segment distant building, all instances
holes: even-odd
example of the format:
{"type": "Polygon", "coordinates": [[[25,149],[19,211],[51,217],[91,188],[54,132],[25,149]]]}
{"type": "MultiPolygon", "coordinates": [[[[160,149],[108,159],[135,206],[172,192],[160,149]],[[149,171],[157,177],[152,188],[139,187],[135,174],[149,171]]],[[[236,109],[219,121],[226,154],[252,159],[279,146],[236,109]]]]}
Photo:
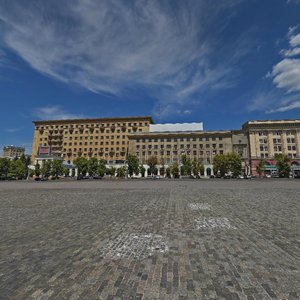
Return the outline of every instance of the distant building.
{"type": "Polygon", "coordinates": [[[128,150],[128,135],[137,132],[149,131],[149,125],[153,123],[152,118],[147,116],[145,117],[128,117],[108,118],[86,119],[61,120],[39,121],[34,121],[35,127],[32,151],[32,162],[37,157],[41,158],[41,156],[49,155],[62,157],[66,162],[73,162],[76,158],[81,156],[88,158],[94,157],[98,159],[104,159],[111,163],[125,162],[128,150]]]}
{"type": "Polygon", "coordinates": [[[20,147],[11,145],[12,146],[4,146],[3,149],[3,157],[11,159],[22,156],[24,153],[25,155],[25,149],[24,147],[20,147]]]}
{"type": "MultiPolygon", "coordinates": [[[[108,166],[113,164],[117,167],[125,165],[128,152],[135,155],[145,167],[150,156],[156,156],[158,163],[158,169],[163,165],[167,167],[175,163],[181,164],[183,154],[192,160],[197,160],[203,163],[206,176],[213,175],[213,159],[218,154],[226,154],[232,152],[238,153],[242,160],[243,173],[257,175],[256,168],[259,162],[263,159],[265,163],[264,169],[265,173],[277,172],[275,155],[281,153],[289,156],[291,160],[292,172],[300,172],[300,120],[276,120],[248,121],[243,125],[241,130],[230,130],[204,131],[202,122],[194,123],[154,124],[150,116],[143,117],[127,117],[88,119],[34,121],[35,127],[34,138],[32,150],[32,162],[41,162],[47,159],[61,158],[65,163],[71,164],[78,157],[85,157],[89,159],[93,157],[106,160],[108,166]]],[[[22,154],[11,151],[9,155],[14,157],[22,154]]]]}
{"type": "Polygon", "coordinates": [[[292,171],[300,170],[300,120],[293,120],[255,120],[246,122],[242,127],[249,141],[249,158],[251,166],[251,172],[255,175],[257,174],[256,167],[261,160],[264,160],[265,164],[265,173],[277,172],[275,157],[276,154],[285,154],[291,158],[292,171]]]}

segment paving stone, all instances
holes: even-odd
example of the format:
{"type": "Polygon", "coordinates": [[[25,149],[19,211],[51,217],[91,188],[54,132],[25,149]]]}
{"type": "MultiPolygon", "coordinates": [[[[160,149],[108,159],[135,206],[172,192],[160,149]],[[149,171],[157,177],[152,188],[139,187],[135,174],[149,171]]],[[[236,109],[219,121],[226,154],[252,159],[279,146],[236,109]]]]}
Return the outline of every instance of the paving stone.
{"type": "Polygon", "coordinates": [[[265,180],[136,180],[69,182],[0,182],[0,299],[112,299],[166,299],[170,300],[199,299],[299,299],[300,261],[299,217],[300,187],[298,180],[265,180]]]}

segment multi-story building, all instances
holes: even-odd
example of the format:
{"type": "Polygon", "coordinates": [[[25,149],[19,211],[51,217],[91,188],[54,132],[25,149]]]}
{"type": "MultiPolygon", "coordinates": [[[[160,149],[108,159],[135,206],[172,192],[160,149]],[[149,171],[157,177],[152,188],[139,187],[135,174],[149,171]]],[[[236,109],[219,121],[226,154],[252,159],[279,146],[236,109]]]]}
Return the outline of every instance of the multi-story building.
{"type": "Polygon", "coordinates": [[[276,171],[275,155],[280,153],[290,156],[292,167],[296,170],[300,164],[300,120],[258,120],[254,121],[249,121],[244,124],[242,128],[247,135],[249,142],[249,156],[252,174],[257,174],[256,168],[259,162],[263,159],[265,162],[265,171],[270,171],[268,172],[276,171]]]}
{"type": "Polygon", "coordinates": [[[3,149],[3,157],[13,159],[11,158],[19,157],[25,154],[25,149],[24,147],[20,147],[11,145],[12,146],[4,146],[3,149]]]}
{"type": "Polygon", "coordinates": [[[202,123],[192,123],[190,124],[163,124],[151,125],[149,132],[134,133],[129,135],[129,153],[134,154],[139,158],[140,162],[145,164],[150,156],[156,156],[159,164],[158,168],[163,165],[169,166],[175,163],[180,164],[182,156],[185,155],[192,160],[198,160],[203,163],[205,171],[205,175],[209,176],[213,174],[213,168],[212,163],[216,154],[226,154],[235,151],[242,157],[244,164],[244,168],[246,168],[248,159],[248,148],[246,136],[240,131],[231,131],[227,130],[221,131],[203,131],[202,123]]]}
{"type": "Polygon", "coordinates": [[[35,126],[32,153],[32,162],[39,155],[52,155],[61,157],[66,161],[71,162],[78,157],[95,157],[98,159],[104,159],[110,162],[120,162],[125,161],[128,149],[128,135],[132,133],[144,132],[149,130],[149,125],[153,123],[152,118],[147,116],[145,117],[128,117],[110,118],[88,119],[59,120],[41,121],[34,121],[35,126]]]}
{"type": "MultiPolygon", "coordinates": [[[[242,159],[245,174],[256,174],[256,167],[262,158],[265,162],[265,172],[276,172],[275,154],[282,153],[291,157],[292,171],[296,170],[300,171],[300,120],[284,120],[248,121],[242,126],[242,130],[203,131],[203,123],[196,123],[154,124],[150,116],[144,117],[132,117],[89,119],[34,121],[35,128],[32,152],[32,160],[59,157],[70,164],[78,157],[105,159],[108,164],[124,164],[128,152],[137,155],[141,163],[146,163],[150,156],[156,156],[159,164],[158,168],[163,165],[169,166],[175,163],[181,164],[183,154],[192,160],[196,159],[203,163],[206,175],[213,174],[213,160],[216,154],[226,154],[230,152],[237,152],[242,159]]],[[[11,157],[19,156],[25,151],[22,147],[5,147],[4,154],[11,157]]]]}

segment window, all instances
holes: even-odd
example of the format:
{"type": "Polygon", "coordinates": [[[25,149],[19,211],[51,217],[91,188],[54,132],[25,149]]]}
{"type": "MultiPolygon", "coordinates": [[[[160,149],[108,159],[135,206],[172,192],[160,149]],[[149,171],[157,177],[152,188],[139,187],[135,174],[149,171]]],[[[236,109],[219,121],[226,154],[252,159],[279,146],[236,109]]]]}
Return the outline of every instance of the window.
{"type": "Polygon", "coordinates": [[[279,145],[275,145],[274,147],[274,151],[277,152],[278,152],[282,151],[282,147],[279,145]]]}
{"type": "Polygon", "coordinates": [[[259,139],[259,143],[262,144],[267,144],[267,139],[259,139]]]}
{"type": "Polygon", "coordinates": [[[295,143],[295,138],[287,138],[287,143],[295,143]]]}
{"type": "MultiPolygon", "coordinates": [[[[274,145],[275,144],[281,144],[281,139],[279,138],[276,139],[275,137],[273,140],[274,145]]],[[[281,151],[281,150],[280,149],[280,151],[281,151]]]]}
{"type": "Polygon", "coordinates": [[[260,147],[260,151],[268,151],[268,147],[265,145],[261,145],[260,147]]]}

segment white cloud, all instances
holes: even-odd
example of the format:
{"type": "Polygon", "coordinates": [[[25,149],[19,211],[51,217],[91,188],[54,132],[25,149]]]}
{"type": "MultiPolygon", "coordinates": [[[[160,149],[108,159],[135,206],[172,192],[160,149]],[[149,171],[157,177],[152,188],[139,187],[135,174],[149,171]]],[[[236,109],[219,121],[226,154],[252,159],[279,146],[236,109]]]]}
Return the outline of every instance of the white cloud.
{"type": "Polygon", "coordinates": [[[272,109],[266,112],[269,113],[284,112],[289,111],[291,110],[300,108],[300,101],[296,101],[292,103],[284,106],[279,107],[275,109],[272,109]]]}
{"type": "Polygon", "coordinates": [[[207,28],[212,28],[217,21],[219,31],[228,24],[228,19],[219,16],[224,11],[232,12],[234,7],[243,0],[226,0],[217,2],[203,0],[169,1],[171,2],[141,0],[137,1],[122,1],[112,0],[94,1],[90,0],[82,1],[41,1],[28,2],[25,6],[21,0],[0,3],[0,19],[5,23],[4,43],[11,49],[17,53],[35,69],[42,73],[67,83],[75,83],[96,93],[108,92],[119,95],[132,85],[146,86],[150,90],[164,89],[163,94],[153,95],[161,99],[165,94],[167,100],[160,100],[167,105],[180,101],[184,101],[197,92],[211,89],[232,87],[234,63],[242,57],[237,54],[244,51],[237,45],[232,45],[232,49],[225,49],[229,58],[217,63],[212,57],[213,51],[224,50],[217,40],[212,31],[207,36],[207,28]]]}
{"type": "Polygon", "coordinates": [[[69,113],[66,111],[60,106],[52,106],[48,105],[50,106],[42,107],[34,109],[33,116],[43,120],[51,120],[68,119],[72,119],[83,118],[84,116],[82,115],[69,113]]]}
{"type": "Polygon", "coordinates": [[[300,91],[300,59],[296,59],[284,58],[283,60],[273,67],[272,76],[273,74],[273,81],[275,85],[279,88],[283,88],[290,92],[296,91],[300,91]]]}
{"type": "Polygon", "coordinates": [[[287,3],[299,4],[300,2],[300,0],[287,0],[287,3]]]}
{"type": "Polygon", "coordinates": [[[8,128],[4,130],[9,133],[14,133],[19,131],[23,129],[21,128],[8,128]]]}
{"type": "Polygon", "coordinates": [[[281,61],[274,65],[271,72],[268,72],[265,78],[272,79],[273,84],[275,85],[277,89],[266,94],[260,92],[250,106],[250,110],[257,109],[266,109],[267,113],[284,112],[299,108],[300,88],[300,57],[299,59],[300,51],[300,35],[297,31],[299,26],[289,27],[287,36],[288,38],[290,47],[288,49],[284,49],[280,51],[283,57],[281,61]],[[269,106],[278,107],[274,109],[267,109],[269,106]]]}

